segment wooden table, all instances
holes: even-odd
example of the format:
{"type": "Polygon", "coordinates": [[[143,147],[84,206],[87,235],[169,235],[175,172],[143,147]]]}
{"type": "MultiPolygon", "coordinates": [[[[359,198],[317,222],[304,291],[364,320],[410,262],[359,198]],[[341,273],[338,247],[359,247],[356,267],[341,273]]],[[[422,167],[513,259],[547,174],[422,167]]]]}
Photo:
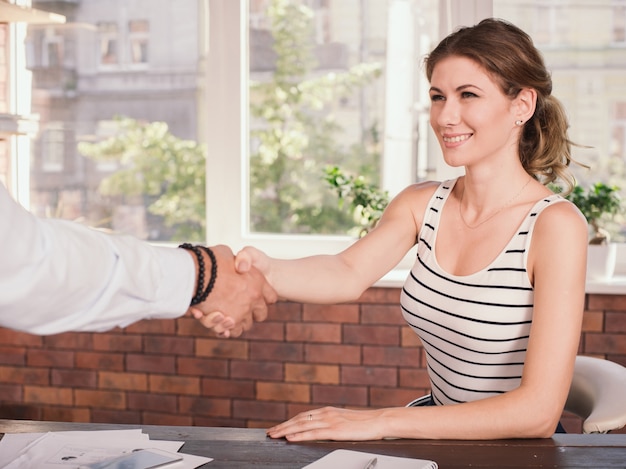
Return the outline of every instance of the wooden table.
{"type": "Polygon", "coordinates": [[[180,452],[214,458],[212,462],[204,465],[202,469],[241,468],[300,468],[316,460],[335,449],[343,448],[389,455],[435,460],[441,469],[474,468],[506,469],[511,468],[626,468],[626,434],[604,435],[584,435],[574,434],[556,435],[551,439],[480,441],[432,440],[394,440],[359,442],[327,442],[289,443],[284,440],[273,440],[266,437],[263,429],[100,424],[6,420],[0,419],[0,436],[6,433],[39,432],[77,430],[81,431],[96,430],[140,428],[153,439],[186,441],[180,452]]]}

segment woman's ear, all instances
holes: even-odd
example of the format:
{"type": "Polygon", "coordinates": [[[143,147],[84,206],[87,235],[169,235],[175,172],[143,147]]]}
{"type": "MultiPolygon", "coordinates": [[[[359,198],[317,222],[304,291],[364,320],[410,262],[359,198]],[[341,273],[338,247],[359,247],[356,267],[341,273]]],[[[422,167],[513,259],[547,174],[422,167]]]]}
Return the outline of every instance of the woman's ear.
{"type": "Polygon", "coordinates": [[[535,89],[529,88],[523,88],[518,94],[513,101],[514,109],[514,115],[517,121],[527,122],[533,115],[536,107],[537,93],[535,89]]]}

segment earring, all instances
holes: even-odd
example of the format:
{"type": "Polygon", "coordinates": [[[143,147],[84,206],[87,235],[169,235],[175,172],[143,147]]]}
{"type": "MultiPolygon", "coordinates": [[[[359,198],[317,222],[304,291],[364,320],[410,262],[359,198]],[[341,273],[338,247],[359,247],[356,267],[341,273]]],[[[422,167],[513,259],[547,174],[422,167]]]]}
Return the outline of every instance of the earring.
{"type": "Polygon", "coordinates": [[[515,123],[517,126],[521,126],[523,122],[522,120],[516,120],[515,123]]]}

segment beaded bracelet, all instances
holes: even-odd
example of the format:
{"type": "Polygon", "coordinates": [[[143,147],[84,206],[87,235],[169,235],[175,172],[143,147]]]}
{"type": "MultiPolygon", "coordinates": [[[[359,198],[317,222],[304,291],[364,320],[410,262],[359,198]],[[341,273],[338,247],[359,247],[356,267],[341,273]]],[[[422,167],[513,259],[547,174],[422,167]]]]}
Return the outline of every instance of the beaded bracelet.
{"type": "Polygon", "coordinates": [[[216,258],[212,250],[205,246],[195,246],[188,243],[184,243],[178,246],[180,248],[188,250],[194,253],[197,259],[199,268],[198,269],[197,287],[195,296],[191,299],[191,305],[195,305],[204,302],[214,287],[217,276],[217,263],[216,258]],[[204,250],[208,255],[212,262],[211,271],[211,275],[207,287],[203,291],[205,275],[205,262],[201,250],[204,250]]]}

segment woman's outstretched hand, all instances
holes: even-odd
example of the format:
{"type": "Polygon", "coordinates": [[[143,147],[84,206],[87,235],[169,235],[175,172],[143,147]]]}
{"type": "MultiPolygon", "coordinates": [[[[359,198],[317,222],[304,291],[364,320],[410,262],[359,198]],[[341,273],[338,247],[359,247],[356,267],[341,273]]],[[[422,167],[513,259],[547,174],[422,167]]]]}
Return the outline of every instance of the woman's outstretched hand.
{"type": "Polygon", "coordinates": [[[289,420],[267,430],[267,435],[272,438],[285,438],[291,442],[314,440],[358,441],[383,439],[384,435],[380,424],[384,419],[380,418],[384,410],[353,410],[330,407],[326,407],[301,413],[289,420]]]}

